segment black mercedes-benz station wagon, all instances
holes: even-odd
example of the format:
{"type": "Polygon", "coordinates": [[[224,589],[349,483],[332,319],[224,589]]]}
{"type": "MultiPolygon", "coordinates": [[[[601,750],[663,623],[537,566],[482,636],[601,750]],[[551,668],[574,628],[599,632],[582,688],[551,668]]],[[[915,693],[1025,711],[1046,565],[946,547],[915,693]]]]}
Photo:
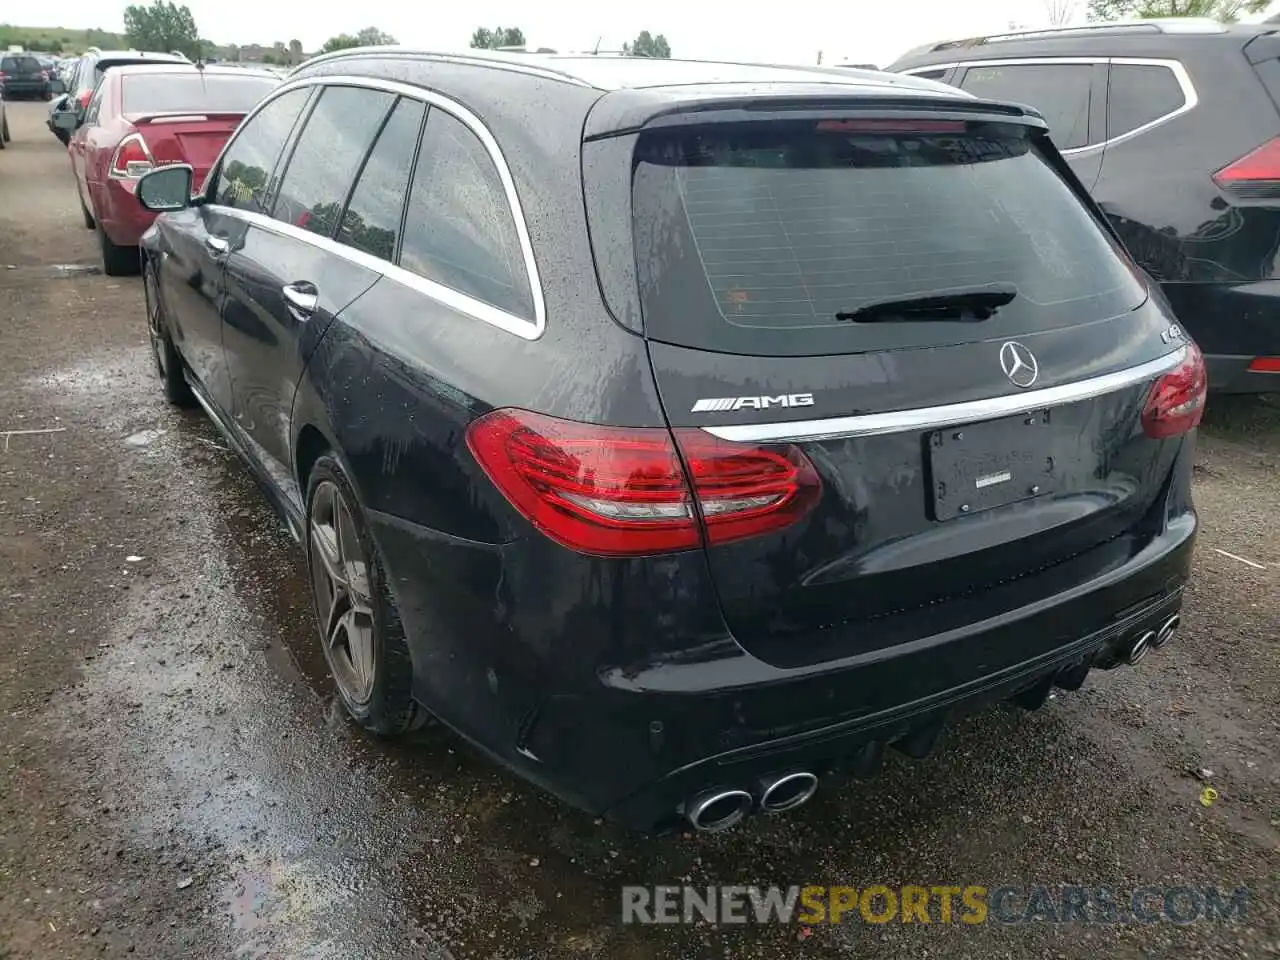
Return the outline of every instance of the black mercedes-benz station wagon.
{"type": "Polygon", "coordinates": [[[198,400],[259,476],[306,551],[321,639],[343,704],[370,731],[393,736],[433,716],[563,800],[643,830],[687,820],[703,831],[804,804],[829,769],[871,775],[889,745],[915,757],[930,751],[947,717],[994,700],[1038,706],[1054,687],[1078,688],[1091,668],[1134,663],[1175,634],[1197,523],[1190,497],[1193,440],[1206,395],[1203,359],[1054,148],[1040,115],[915,77],[676,61],[522,55],[434,55],[395,48],[342,51],[304,64],[246,118],[194,198],[187,168],[160,168],[139,181],[139,200],[162,215],[143,241],[149,331],[170,400],[198,400]]]}

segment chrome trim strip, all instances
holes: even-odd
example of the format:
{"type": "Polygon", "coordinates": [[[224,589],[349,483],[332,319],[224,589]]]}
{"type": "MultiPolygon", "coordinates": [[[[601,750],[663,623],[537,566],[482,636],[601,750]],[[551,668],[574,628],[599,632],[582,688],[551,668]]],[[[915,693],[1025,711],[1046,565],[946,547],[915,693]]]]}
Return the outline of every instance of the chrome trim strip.
{"type": "Polygon", "coordinates": [[[209,203],[211,208],[282,235],[301,240],[418,290],[451,308],[530,341],[540,339],[546,327],[545,300],[528,227],[510,169],[498,144],[488,129],[478,117],[459,103],[438,93],[409,84],[356,76],[322,75],[287,81],[276,88],[247,115],[224,147],[210,172],[219,171],[224,157],[248,122],[269,103],[293,90],[315,86],[352,86],[381,91],[416,100],[445,111],[468,127],[479,139],[496,167],[514,221],[533,302],[534,316],[532,320],[511,313],[363,252],[258,213],[209,203]]]}
{"type": "Polygon", "coordinates": [[[1129,140],[1190,111],[1198,105],[1198,93],[1185,67],[1180,61],[1167,59],[1122,57],[1052,57],[1047,56],[983,60],[968,60],[926,65],[901,71],[904,75],[914,75],[921,72],[980,66],[1015,66],[1038,65],[1045,63],[1091,65],[1102,64],[1164,67],[1172,72],[1183,93],[1184,103],[1173,111],[1117,136],[1097,143],[1059,151],[1065,157],[1081,156],[1129,140]]]}
{"type": "Polygon", "coordinates": [[[937,429],[955,425],[992,419],[1093,398],[1149,380],[1174,368],[1186,358],[1188,349],[1184,346],[1173,352],[1136,366],[1072,383],[981,400],[891,412],[814,420],[725,426],[702,426],[705,432],[724,440],[755,443],[823,440],[880,435],[911,431],[937,429]]]}

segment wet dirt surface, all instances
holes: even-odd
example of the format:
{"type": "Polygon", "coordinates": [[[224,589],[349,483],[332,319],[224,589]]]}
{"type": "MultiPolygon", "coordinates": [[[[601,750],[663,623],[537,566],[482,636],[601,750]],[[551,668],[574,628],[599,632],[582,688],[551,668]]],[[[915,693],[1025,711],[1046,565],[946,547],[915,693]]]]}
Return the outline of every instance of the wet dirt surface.
{"type": "Polygon", "coordinates": [[[1035,715],[998,708],[958,724],[926,762],[893,758],[874,782],[831,778],[803,809],[713,837],[637,837],[562,807],[435,727],[390,746],[351,727],[335,704],[312,626],[299,551],[208,421],[165,405],[146,340],[139,280],[95,275],[95,237],[82,226],[65,153],[43,125],[43,104],[8,104],[14,138],[0,162],[0,958],[396,958],[671,957],[1264,957],[1280,950],[1280,403],[1256,398],[1215,401],[1199,447],[1196,494],[1204,525],[1182,633],[1138,668],[1091,675],[1082,692],[1058,695],[1035,715]],[[621,884],[1025,885],[1249,887],[1246,919],[1187,923],[868,924],[850,914],[839,926],[621,926],[621,884]],[[1220,795],[1209,808],[1199,803],[1205,777],[1220,795]]]}

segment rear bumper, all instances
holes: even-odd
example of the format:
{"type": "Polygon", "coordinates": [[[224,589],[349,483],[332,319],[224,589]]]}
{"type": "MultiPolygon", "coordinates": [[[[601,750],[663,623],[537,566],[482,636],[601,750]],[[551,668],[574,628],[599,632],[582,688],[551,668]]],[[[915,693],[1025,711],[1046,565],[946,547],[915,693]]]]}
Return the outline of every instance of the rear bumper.
{"type": "MultiPolygon", "coordinates": [[[[621,585],[603,589],[610,614],[597,622],[563,610],[532,625],[508,619],[521,604],[505,591],[530,572],[558,575],[548,564],[527,564],[521,569],[497,547],[450,541],[382,516],[373,517],[374,535],[386,560],[413,656],[416,694],[435,714],[497,759],[571,804],[641,831],[674,820],[689,798],[713,788],[753,789],[765,774],[802,769],[817,773],[849,761],[856,773],[869,772],[889,742],[915,752],[953,715],[1028,691],[1046,692],[1054,677],[1116,664],[1138,634],[1157,627],[1180,608],[1197,530],[1196,514],[1178,493],[1158,533],[1082,574],[1067,563],[1054,590],[998,614],[916,640],[845,659],[796,668],[777,668],[749,654],[731,636],[687,630],[683,649],[643,652],[636,646],[660,634],[663,623],[628,603],[621,585]]],[[[694,554],[668,581],[695,598],[701,596],[694,554]]]]}
{"type": "Polygon", "coordinates": [[[19,97],[29,97],[42,96],[51,90],[50,83],[46,80],[30,80],[6,79],[3,88],[4,95],[8,98],[19,97]]]}
{"type": "Polygon", "coordinates": [[[640,830],[664,821],[692,797],[711,789],[740,788],[756,794],[761,778],[798,769],[819,773],[842,764],[861,776],[874,772],[886,744],[897,743],[913,754],[927,752],[943,725],[955,716],[1051,683],[1053,678],[1073,669],[1115,665],[1138,634],[1157,627],[1180,608],[1194,542],[1195,516],[1189,513],[1126,567],[1060,598],[977,625],[960,636],[945,635],[891,657],[809,677],[790,679],[757,663],[761,675],[751,684],[728,689],[716,685],[705,664],[689,668],[712,682],[702,689],[642,694],[643,703],[626,707],[599,701],[546,716],[530,740],[535,755],[571,738],[590,737],[599,753],[595,758],[580,756],[576,777],[613,767],[606,757],[621,753],[652,779],[625,797],[608,800],[603,792],[596,795],[606,816],[640,830]],[[868,711],[869,691],[905,690],[908,675],[931,671],[930,660],[951,661],[959,650],[990,671],[953,685],[935,676],[942,688],[926,696],[868,711]],[[655,722],[670,743],[703,740],[702,732],[715,731],[722,742],[743,744],[732,749],[679,758],[686,762],[666,767],[652,742],[655,722]],[[808,715],[808,723],[796,730],[798,709],[808,715]],[[742,743],[746,725],[751,726],[750,742],[742,743]],[[1061,643],[1065,625],[1073,639],[1061,643]],[[1108,612],[1125,610],[1118,618],[1108,612]]]}
{"type": "Polygon", "coordinates": [[[95,199],[97,217],[103,229],[114,244],[127,247],[138,246],[143,235],[155,219],[155,214],[142,208],[135,195],[136,181],[108,178],[101,189],[101,200],[95,199]]]}
{"type": "Polygon", "coordinates": [[[1250,356],[1206,355],[1205,360],[1211,389],[1215,392],[1225,394],[1263,393],[1267,392],[1280,391],[1280,372],[1267,372],[1253,371],[1248,368],[1256,357],[1250,356]]]}
{"type": "Polygon", "coordinates": [[[1180,322],[1191,334],[1205,355],[1211,391],[1223,393],[1263,392],[1280,389],[1280,375],[1249,372],[1248,366],[1256,357],[1280,357],[1280,279],[1245,283],[1164,283],[1161,287],[1180,322]]]}

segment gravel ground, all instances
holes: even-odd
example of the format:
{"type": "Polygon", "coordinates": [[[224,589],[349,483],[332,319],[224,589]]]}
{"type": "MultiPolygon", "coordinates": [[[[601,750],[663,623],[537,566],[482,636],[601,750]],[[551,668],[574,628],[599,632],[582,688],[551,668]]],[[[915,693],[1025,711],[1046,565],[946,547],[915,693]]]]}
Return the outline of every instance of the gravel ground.
{"type": "Polygon", "coordinates": [[[928,761],[893,759],[872,783],[831,778],[804,809],[717,837],[636,837],[556,805],[439,730],[391,747],[354,730],[335,706],[310,623],[299,553],[209,423],[164,405],[145,340],[140,284],[58,267],[95,262],[94,234],[82,228],[65,153],[43,126],[44,104],[8,104],[14,140],[0,156],[0,960],[133,956],[153,958],[515,958],[934,957],[1259,957],[1280,954],[1280,401],[1261,398],[1215,400],[1200,440],[1196,492],[1204,524],[1183,632],[1137,668],[1093,675],[1080,693],[1059,695],[1035,715],[997,709],[958,724],[928,761]],[[630,883],[1064,885],[1247,885],[1248,917],[1230,922],[912,924],[621,926],[620,885],[630,883]],[[1205,778],[1220,794],[1210,807],[1199,803],[1205,778]]]}

